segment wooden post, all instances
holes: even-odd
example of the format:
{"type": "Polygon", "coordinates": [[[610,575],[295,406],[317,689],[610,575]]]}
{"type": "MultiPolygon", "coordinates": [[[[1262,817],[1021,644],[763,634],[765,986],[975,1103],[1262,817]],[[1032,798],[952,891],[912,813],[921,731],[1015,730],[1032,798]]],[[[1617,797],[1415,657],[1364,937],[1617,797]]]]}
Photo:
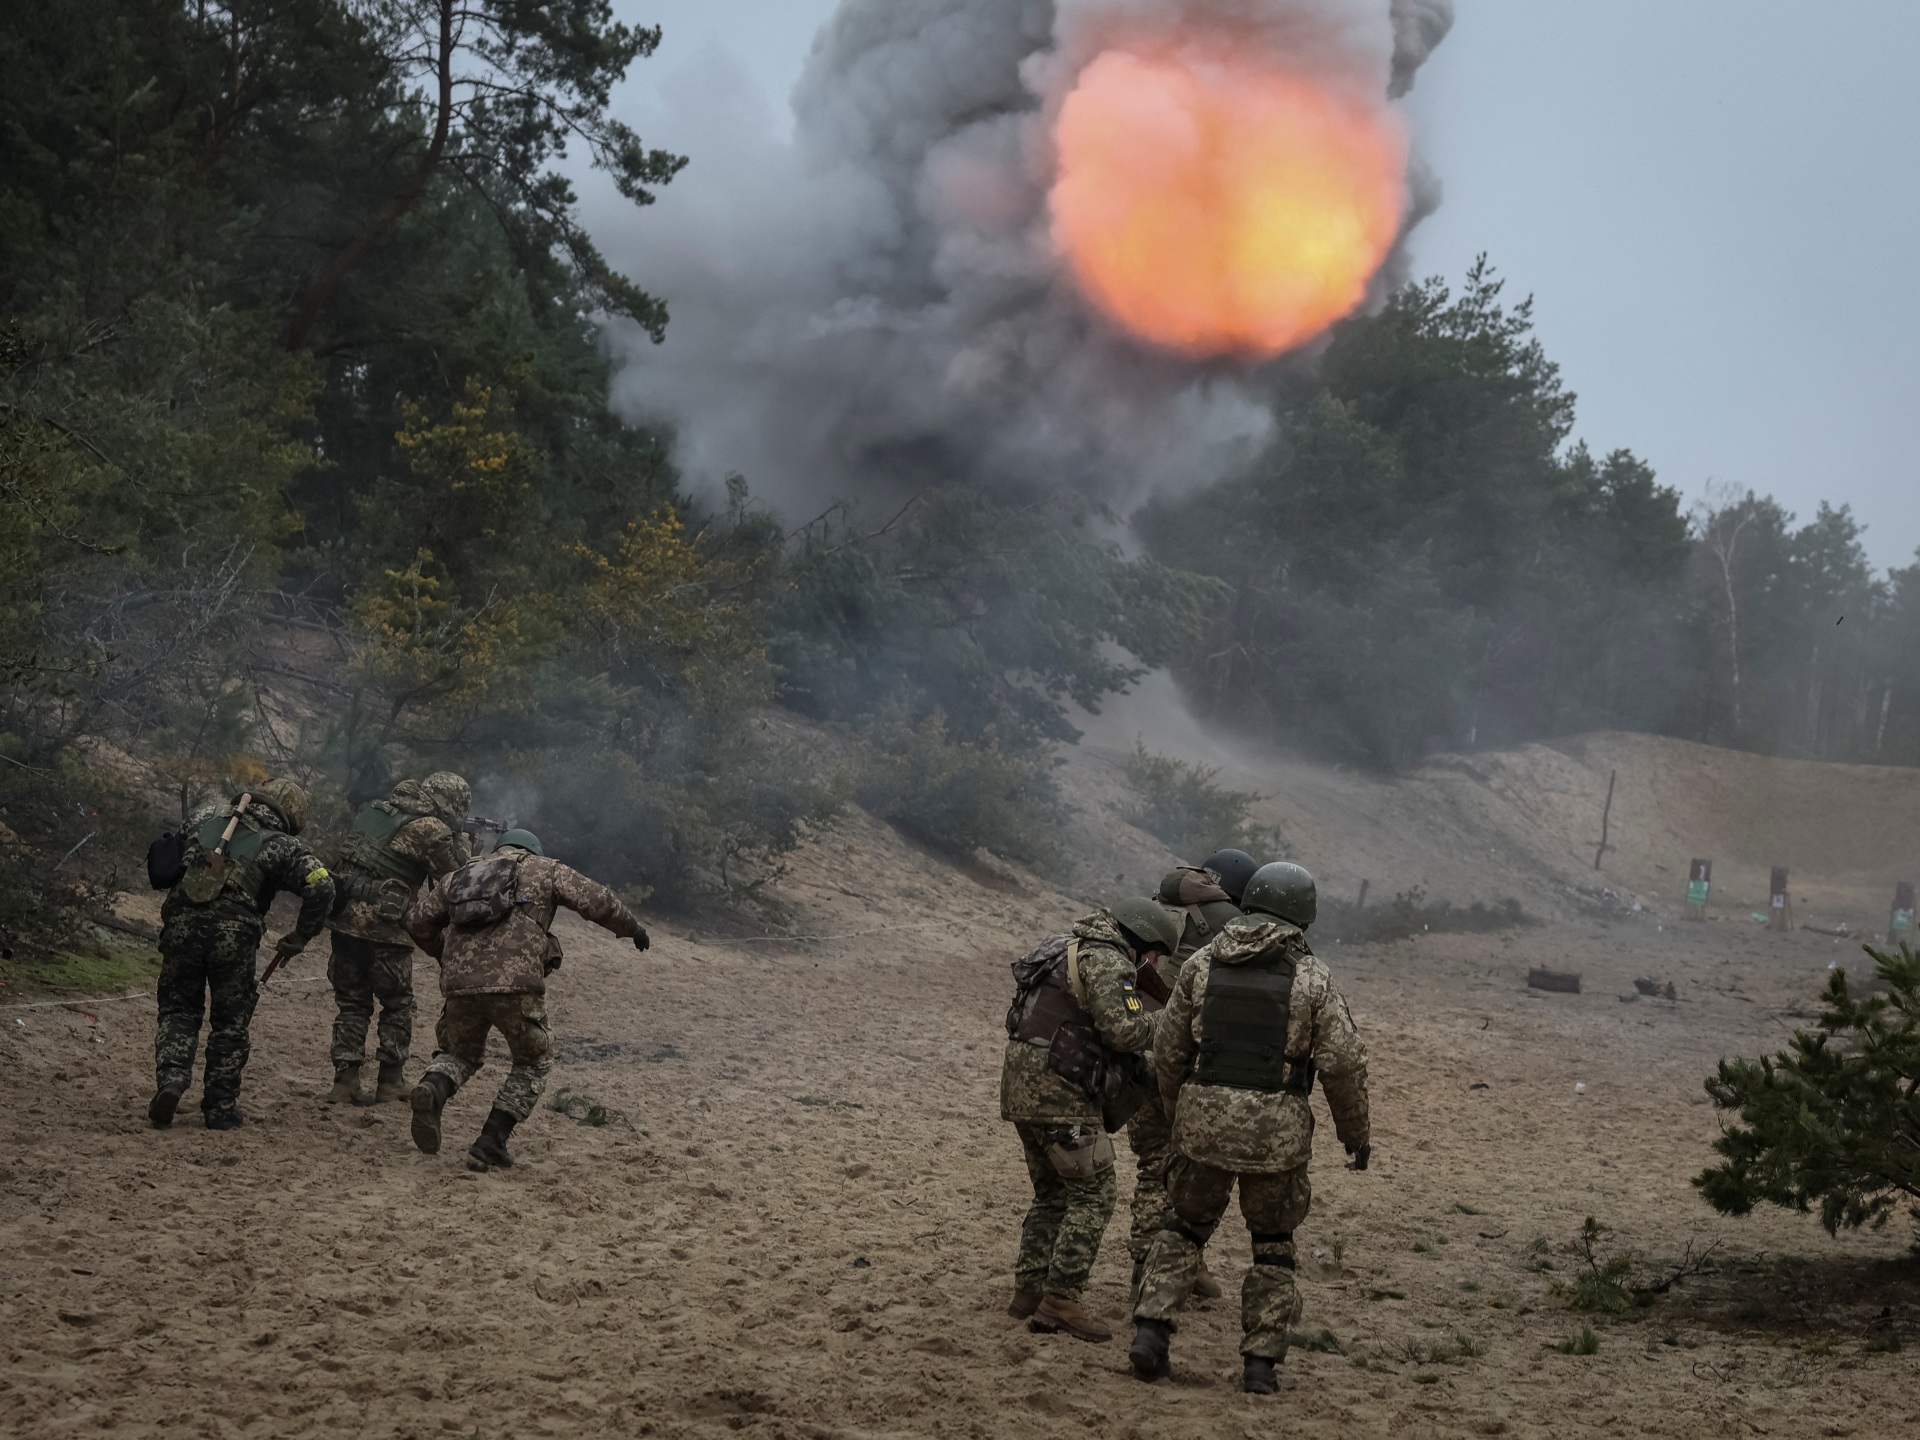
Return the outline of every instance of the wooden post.
{"type": "Polygon", "coordinates": [[[1603,815],[1602,833],[1596,852],[1594,867],[1596,871],[1600,870],[1602,858],[1611,847],[1608,842],[1611,806],[1614,796],[1615,784],[1617,777],[1617,770],[1610,770],[1609,783],[1603,815]]]}
{"type": "Polygon", "coordinates": [[[1793,928],[1792,908],[1788,888],[1789,871],[1783,867],[1776,867],[1771,871],[1768,929],[1777,932],[1787,932],[1793,928]]]}
{"type": "Polygon", "coordinates": [[[1686,919],[1705,920],[1710,889],[1712,863],[1711,859],[1694,858],[1690,861],[1689,876],[1685,909],[1686,919]]]}
{"type": "Polygon", "coordinates": [[[1356,912],[1364,911],[1370,884],[1370,880],[1362,879],[1356,904],[1356,912]]]}
{"type": "Polygon", "coordinates": [[[1914,937],[1915,913],[1915,887],[1912,881],[1898,882],[1890,916],[1888,945],[1911,944],[1914,937]]]}

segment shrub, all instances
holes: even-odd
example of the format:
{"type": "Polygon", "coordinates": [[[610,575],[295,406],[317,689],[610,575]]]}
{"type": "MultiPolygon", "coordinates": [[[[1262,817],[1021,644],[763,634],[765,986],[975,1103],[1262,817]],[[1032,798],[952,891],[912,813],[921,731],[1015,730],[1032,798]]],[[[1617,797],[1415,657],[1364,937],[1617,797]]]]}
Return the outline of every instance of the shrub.
{"type": "Polygon", "coordinates": [[[1135,753],[1126,763],[1125,774],[1138,802],[1126,815],[1128,821],[1165,842],[1175,853],[1190,860],[1199,860],[1222,848],[1238,848],[1256,856],[1275,856],[1284,848],[1278,830],[1254,822],[1251,808],[1264,798],[1258,793],[1230,789],[1217,783],[1219,769],[1152,753],[1137,739],[1135,753]]]}
{"type": "Polygon", "coordinates": [[[1896,953],[1864,947],[1888,993],[1854,999],[1844,969],[1835,970],[1823,995],[1824,1007],[1813,1030],[1795,1031],[1787,1049],[1760,1060],[1724,1059],[1704,1086],[1718,1109],[1738,1112],[1740,1123],[1727,1126],[1713,1147],[1724,1158],[1693,1181],[1708,1203],[1725,1214],[1744,1215],[1763,1202],[1807,1213],[1816,1208],[1827,1231],[1882,1224],[1900,1203],[1920,1222],[1920,1162],[1920,960],[1905,942],[1896,953]]]}
{"type": "Polygon", "coordinates": [[[914,725],[896,716],[883,719],[870,732],[869,757],[854,792],[861,806],[908,834],[945,852],[966,854],[980,847],[1008,859],[1031,862],[1050,858],[1059,844],[1060,824],[1049,765],[1043,753],[1005,748],[990,729],[981,741],[955,740],[948,735],[944,717],[938,711],[914,725]]]}

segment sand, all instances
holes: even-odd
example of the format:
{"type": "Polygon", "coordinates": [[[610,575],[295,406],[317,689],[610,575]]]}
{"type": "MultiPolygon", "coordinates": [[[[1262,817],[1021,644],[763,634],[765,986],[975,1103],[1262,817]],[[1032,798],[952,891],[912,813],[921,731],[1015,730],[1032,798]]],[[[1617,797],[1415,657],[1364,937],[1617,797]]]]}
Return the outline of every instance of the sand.
{"type": "MultiPolygon", "coordinates": [[[[1833,1240],[1805,1216],[1717,1217],[1690,1189],[1718,1127],[1700,1085],[1717,1056],[1778,1047],[1849,944],[1729,922],[1685,925],[1666,913],[1575,914],[1513,933],[1330,948],[1327,957],[1374,1049],[1375,1167],[1353,1175],[1324,1129],[1302,1241],[1303,1331],[1328,1330],[1346,1352],[1295,1350],[1276,1399],[1239,1394],[1235,1300],[1198,1305],[1176,1335],[1172,1382],[1141,1386],[1124,1366],[1125,1194],[1088,1299],[1121,1333],[1107,1346],[1032,1334],[1003,1313],[1027,1179],[996,1100],[1009,961],[1079,902],[988,868],[955,870],[855,812],[797,856],[782,891],[815,940],[719,941],[664,923],[647,955],[565,920],[567,958],[550,995],[560,1057],[551,1084],[616,1112],[596,1128],[544,1107],[515,1134],[516,1168],[476,1176],[461,1161],[505,1067],[500,1053],[448,1109],[449,1148],[432,1159],[409,1146],[406,1107],[329,1108],[324,959],[304,956],[261,1002],[240,1132],[207,1133],[190,1099],[171,1131],[149,1129],[151,1000],[0,1012],[0,1060],[15,1083],[0,1128],[0,1435],[67,1435],[1252,1436],[1910,1436],[1920,1432],[1920,1278],[1904,1265],[1907,1226],[1833,1240]],[[1594,1356],[1551,1348],[1589,1321],[1551,1294],[1587,1215],[1613,1228],[1607,1244],[1664,1263],[1715,1242],[1719,1269],[1624,1320],[1598,1320],[1594,1356]],[[1584,971],[1583,994],[1540,996],[1523,987],[1529,963],[1584,971]],[[1643,974],[1675,982],[1678,1001],[1622,1000],[1643,974]]],[[[1215,1272],[1236,1285],[1249,1249],[1232,1217],[1212,1247],[1215,1272]]],[[[1513,853],[1466,808],[1421,817],[1513,853]]],[[[1149,866],[1152,845],[1092,813],[1115,849],[1149,866]]],[[[1563,863],[1540,847],[1525,859],[1542,897],[1563,863]]],[[[414,1072],[430,1045],[432,998],[423,998],[414,1072]]],[[[1301,802],[1291,821],[1303,835],[1323,823],[1301,802]]],[[[1388,849],[1360,857],[1391,884],[1388,849]]],[[[1337,797],[1343,776],[1307,776],[1337,797]]]]}

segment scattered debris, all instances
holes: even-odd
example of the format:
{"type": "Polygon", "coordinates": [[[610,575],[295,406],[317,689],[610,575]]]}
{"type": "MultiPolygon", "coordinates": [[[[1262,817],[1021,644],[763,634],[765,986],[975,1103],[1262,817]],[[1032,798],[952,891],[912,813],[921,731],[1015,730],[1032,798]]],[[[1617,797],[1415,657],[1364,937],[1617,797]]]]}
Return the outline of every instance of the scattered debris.
{"type": "Polygon", "coordinates": [[[1581,975],[1576,972],[1562,972],[1536,966],[1529,969],[1527,984],[1529,988],[1560,993],[1581,993],[1581,975]]]}

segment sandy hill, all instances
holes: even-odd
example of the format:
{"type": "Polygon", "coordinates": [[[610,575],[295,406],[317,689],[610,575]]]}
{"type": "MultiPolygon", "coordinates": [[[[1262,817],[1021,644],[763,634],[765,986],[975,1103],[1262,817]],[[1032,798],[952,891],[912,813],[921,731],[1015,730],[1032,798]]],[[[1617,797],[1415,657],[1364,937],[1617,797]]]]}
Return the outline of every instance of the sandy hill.
{"type": "Polygon", "coordinates": [[[1558,918],[1602,898],[1602,890],[1659,913],[1678,913],[1692,856],[1714,860],[1713,914],[1746,916],[1766,903],[1770,868],[1787,866],[1799,920],[1883,927],[1895,882],[1920,877],[1920,770],[1778,759],[1652,736],[1603,731],[1504,751],[1437,756],[1413,773],[1392,778],[1318,764],[1211,735],[1186,712],[1167,677],[1157,675],[1098,714],[1075,717],[1086,733],[1063,771],[1082,812],[1080,888],[1111,893],[1119,878],[1143,884],[1165,850],[1119,821],[1129,802],[1122,766],[1139,738],[1152,750],[1219,767],[1222,782],[1267,796],[1257,813],[1280,829],[1294,855],[1315,870],[1330,893],[1350,898],[1365,879],[1378,899],[1417,885],[1458,902],[1518,898],[1532,913],[1558,918]],[[1610,774],[1617,774],[1607,853],[1594,868],[1610,774]]]}

